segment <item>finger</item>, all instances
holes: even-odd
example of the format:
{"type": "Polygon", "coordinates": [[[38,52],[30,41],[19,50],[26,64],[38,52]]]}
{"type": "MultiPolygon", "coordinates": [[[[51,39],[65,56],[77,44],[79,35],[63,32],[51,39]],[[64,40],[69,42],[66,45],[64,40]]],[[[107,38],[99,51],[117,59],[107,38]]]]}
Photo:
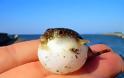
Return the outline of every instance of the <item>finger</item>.
{"type": "Polygon", "coordinates": [[[8,71],[1,74],[0,77],[1,78],[43,78],[49,75],[49,73],[43,69],[40,63],[38,62],[29,62],[31,63],[27,63],[23,65],[16,67],[8,71]]]}
{"type": "Polygon", "coordinates": [[[33,40],[31,41],[27,41],[18,43],[8,46],[4,47],[0,47],[0,73],[1,73],[11,68],[19,65],[24,64],[28,62],[35,61],[37,60],[37,52],[39,41],[40,40],[33,40]]]}
{"type": "Polygon", "coordinates": [[[98,52],[103,51],[108,49],[109,50],[112,52],[112,49],[106,45],[104,44],[97,44],[90,46],[90,47],[93,52],[98,52]]]}
{"type": "Polygon", "coordinates": [[[119,55],[114,52],[113,52],[111,48],[103,44],[97,44],[95,45],[94,45],[90,47],[94,52],[98,52],[106,49],[110,49],[110,52],[106,53],[103,54],[98,57],[97,57],[93,59],[91,60],[93,61],[89,61],[86,66],[86,71],[88,72],[99,73],[99,75],[113,76],[120,72],[121,72],[122,68],[123,70],[124,65],[123,61],[119,55]]]}
{"type": "Polygon", "coordinates": [[[30,62],[32,63],[27,63],[23,65],[19,66],[8,71],[1,74],[0,77],[1,78],[97,78],[95,77],[94,77],[90,75],[84,74],[82,76],[82,73],[78,74],[74,74],[64,75],[59,75],[51,73],[44,69],[39,62],[30,62]]]}

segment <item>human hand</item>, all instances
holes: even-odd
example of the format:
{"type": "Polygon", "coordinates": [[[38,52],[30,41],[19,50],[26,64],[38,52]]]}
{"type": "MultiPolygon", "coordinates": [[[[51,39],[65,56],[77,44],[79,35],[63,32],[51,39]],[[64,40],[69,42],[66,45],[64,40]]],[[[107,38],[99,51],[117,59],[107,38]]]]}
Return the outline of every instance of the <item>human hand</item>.
{"type": "MultiPolygon", "coordinates": [[[[97,57],[86,62],[86,64],[79,70],[70,74],[66,75],[58,75],[51,73],[44,69],[40,63],[39,62],[37,56],[37,51],[39,43],[40,43],[39,40],[31,40],[33,41],[28,41],[14,44],[9,46],[4,47],[0,47],[0,78],[112,78],[120,72],[123,71],[124,65],[123,61],[120,56],[119,56],[111,50],[111,52],[105,53],[97,57]]],[[[91,46],[91,49],[97,51],[97,52],[108,48],[110,48],[105,45],[101,44],[99,44],[91,46]]]]}

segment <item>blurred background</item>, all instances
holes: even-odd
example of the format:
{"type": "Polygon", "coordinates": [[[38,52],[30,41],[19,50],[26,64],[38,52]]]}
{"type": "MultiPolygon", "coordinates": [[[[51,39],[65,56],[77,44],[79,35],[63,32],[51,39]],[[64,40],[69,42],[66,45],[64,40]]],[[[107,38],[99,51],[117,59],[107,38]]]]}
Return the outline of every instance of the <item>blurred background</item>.
{"type": "Polygon", "coordinates": [[[40,34],[44,32],[46,30],[45,29],[53,27],[64,27],[71,28],[77,31],[82,34],[82,33],[89,34],[107,33],[116,32],[124,32],[124,0],[0,0],[0,32],[6,32],[12,34],[40,34]]]}

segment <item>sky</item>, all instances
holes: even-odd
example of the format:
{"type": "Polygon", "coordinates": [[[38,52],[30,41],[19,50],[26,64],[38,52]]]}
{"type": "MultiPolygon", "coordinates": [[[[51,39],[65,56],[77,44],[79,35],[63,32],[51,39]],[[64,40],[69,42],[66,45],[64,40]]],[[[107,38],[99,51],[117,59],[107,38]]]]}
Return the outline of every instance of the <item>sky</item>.
{"type": "Polygon", "coordinates": [[[62,27],[74,29],[76,31],[82,34],[82,33],[87,34],[105,33],[118,32],[124,32],[124,0],[0,0],[0,32],[6,32],[12,34],[39,34],[44,32],[47,28],[51,28],[62,27]]]}

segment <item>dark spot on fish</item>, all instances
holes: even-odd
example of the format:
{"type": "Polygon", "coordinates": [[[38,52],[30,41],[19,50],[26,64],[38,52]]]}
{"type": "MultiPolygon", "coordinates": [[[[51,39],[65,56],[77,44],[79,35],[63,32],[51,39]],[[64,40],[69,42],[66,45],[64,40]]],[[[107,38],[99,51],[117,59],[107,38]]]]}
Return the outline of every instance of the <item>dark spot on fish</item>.
{"type": "Polygon", "coordinates": [[[67,68],[69,66],[64,66],[64,68],[67,68]]]}
{"type": "Polygon", "coordinates": [[[66,66],[63,67],[66,68],[70,69],[72,67],[66,66]]]}
{"type": "Polygon", "coordinates": [[[78,59],[78,57],[79,56],[75,55],[75,58],[78,59]]]}
{"type": "Polygon", "coordinates": [[[56,72],[59,72],[59,70],[56,70],[56,72]]]}
{"type": "Polygon", "coordinates": [[[63,56],[64,58],[66,57],[64,56],[63,56]]]}
{"type": "Polygon", "coordinates": [[[79,50],[80,49],[71,48],[71,51],[77,54],[77,53],[79,50]]]}
{"type": "Polygon", "coordinates": [[[53,38],[54,37],[49,37],[49,40],[52,40],[53,38]]]}
{"type": "Polygon", "coordinates": [[[76,52],[76,54],[81,54],[77,52],[76,52]]]}

